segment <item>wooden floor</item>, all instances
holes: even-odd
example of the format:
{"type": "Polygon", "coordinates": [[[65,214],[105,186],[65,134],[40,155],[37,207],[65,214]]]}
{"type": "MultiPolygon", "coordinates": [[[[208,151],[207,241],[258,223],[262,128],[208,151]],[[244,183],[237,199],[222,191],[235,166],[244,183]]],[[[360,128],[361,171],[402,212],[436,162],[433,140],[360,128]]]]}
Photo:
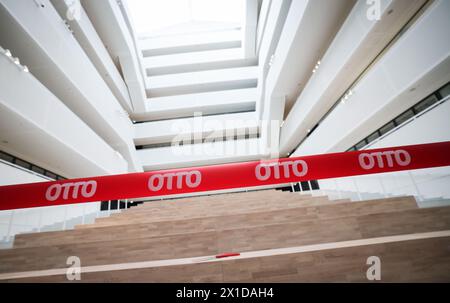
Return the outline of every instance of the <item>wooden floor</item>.
{"type": "Polygon", "coordinates": [[[340,282],[351,281],[366,282],[367,261],[368,256],[380,256],[382,268],[382,282],[450,282],[450,236],[444,236],[393,242],[376,242],[369,239],[396,237],[450,230],[450,207],[419,209],[413,197],[405,197],[359,202],[351,202],[347,200],[331,201],[324,197],[315,197],[270,190],[245,193],[229,194],[144,203],[139,206],[105,218],[100,218],[93,224],[77,226],[74,230],[17,235],[12,249],[0,250],[0,282],[56,281],[67,282],[65,274],[33,276],[47,270],[65,270],[68,256],[78,256],[83,267],[95,267],[109,266],[115,270],[83,273],[81,282],[134,282],[237,282],[241,281],[280,282],[340,282]],[[212,256],[226,252],[239,252],[243,254],[276,249],[286,249],[318,244],[319,250],[219,260],[219,262],[194,262],[190,264],[136,268],[126,265],[159,260],[176,260],[212,256]],[[22,272],[35,272],[27,277],[16,279],[7,276],[22,272]],[[351,240],[358,244],[347,247],[339,244],[351,240]],[[320,249],[330,243],[334,244],[326,249],[320,249]]]}

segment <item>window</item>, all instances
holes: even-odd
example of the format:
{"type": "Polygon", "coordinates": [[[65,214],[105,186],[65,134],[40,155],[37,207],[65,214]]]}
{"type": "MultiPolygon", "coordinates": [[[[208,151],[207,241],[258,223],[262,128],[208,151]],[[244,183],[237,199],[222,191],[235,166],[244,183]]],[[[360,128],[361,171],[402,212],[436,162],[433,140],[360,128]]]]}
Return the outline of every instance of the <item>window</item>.
{"type": "Polygon", "coordinates": [[[304,182],[300,182],[300,185],[302,189],[302,191],[309,191],[310,189],[309,183],[306,181],[302,181],[304,182]]]}
{"type": "Polygon", "coordinates": [[[383,135],[387,133],[391,130],[395,128],[395,125],[393,121],[390,122],[384,126],[379,130],[381,135],[383,135]]]}
{"type": "Polygon", "coordinates": [[[448,96],[449,94],[450,96],[450,83],[447,84],[447,85],[439,90],[439,92],[442,98],[444,98],[448,96]]]}
{"type": "Polygon", "coordinates": [[[319,184],[317,180],[311,180],[310,182],[312,190],[318,190],[320,189],[319,184]]]}
{"type": "Polygon", "coordinates": [[[379,132],[377,131],[375,132],[368,137],[367,138],[368,143],[372,142],[378,138],[380,137],[379,132]]]}
{"type": "Polygon", "coordinates": [[[15,164],[24,168],[35,172],[39,174],[47,176],[53,179],[63,180],[66,178],[61,177],[38,166],[32,164],[28,162],[15,157],[15,156],[8,154],[4,152],[0,151],[0,159],[15,164]]]}
{"type": "Polygon", "coordinates": [[[13,162],[14,157],[5,153],[1,152],[0,153],[0,159],[10,162],[13,162]]]}
{"type": "Polygon", "coordinates": [[[100,209],[101,211],[105,211],[109,210],[109,201],[102,201],[100,205],[100,209]]]}
{"type": "Polygon", "coordinates": [[[367,145],[367,144],[366,140],[363,140],[360,142],[355,146],[357,150],[359,150],[363,148],[363,147],[367,145]]]}
{"type": "Polygon", "coordinates": [[[416,113],[419,113],[426,109],[438,101],[438,98],[434,94],[430,96],[416,105],[415,104],[414,109],[416,113]]]}
{"type": "Polygon", "coordinates": [[[361,149],[368,144],[372,142],[378,138],[386,134],[398,126],[404,123],[416,115],[424,111],[429,108],[438,101],[443,99],[450,94],[450,83],[440,89],[436,91],[431,95],[422,100],[385,125],[375,132],[370,135],[364,140],[360,142],[356,145],[347,151],[357,150],[361,149]]]}
{"type": "Polygon", "coordinates": [[[118,200],[111,200],[110,203],[110,208],[111,210],[115,210],[118,209],[118,200]]]}
{"type": "Polygon", "coordinates": [[[50,172],[46,171],[45,174],[46,176],[51,178],[55,180],[56,180],[57,177],[56,174],[54,174],[50,172]]]}
{"type": "Polygon", "coordinates": [[[29,169],[31,168],[31,164],[22,160],[16,158],[14,162],[16,162],[14,163],[24,168],[29,169]]]}
{"type": "Polygon", "coordinates": [[[400,125],[406,121],[414,116],[414,113],[412,109],[409,110],[405,112],[395,119],[395,123],[398,125],[400,125]]]}
{"type": "Polygon", "coordinates": [[[31,170],[39,174],[44,175],[45,171],[44,173],[44,169],[41,168],[34,165],[32,165],[31,168],[31,170]]]}

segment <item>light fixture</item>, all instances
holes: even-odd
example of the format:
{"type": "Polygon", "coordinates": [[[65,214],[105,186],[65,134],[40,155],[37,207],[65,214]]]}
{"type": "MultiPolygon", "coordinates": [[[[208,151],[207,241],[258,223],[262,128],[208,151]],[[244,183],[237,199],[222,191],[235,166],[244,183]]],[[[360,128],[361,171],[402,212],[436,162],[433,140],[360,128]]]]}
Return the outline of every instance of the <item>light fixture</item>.
{"type": "Polygon", "coordinates": [[[20,65],[20,62],[19,57],[18,59],[17,57],[13,59],[13,61],[16,65],[20,65]]]}
{"type": "Polygon", "coordinates": [[[351,96],[353,95],[353,90],[351,89],[349,89],[340,100],[342,104],[345,104],[346,102],[350,97],[351,96]]]}
{"type": "Polygon", "coordinates": [[[321,63],[320,59],[315,66],[314,70],[313,68],[313,73],[315,73],[319,67],[321,63]]]}
{"type": "Polygon", "coordinates": [[[307,132],[310,133],[311,131],[311,129],[308,129],[307,132]]]}
{"type": "Polygon", "coordinates": [[[269,61],[268,65],[271,66],[273,65],[275,56],[276,55],[272,54],[269,61]]]}
{"type": "Polygon", "coordinates": [[[9,49],[6,49],[5,51],[5,55],[8,57],[12,57],[12,55],[9,49]]]}
{"type": "Polygon", "coordinates": [[[27,73],[29,72],[29,70],[27,66],[25,64],[23,67],[23,71],[27,73]]]}

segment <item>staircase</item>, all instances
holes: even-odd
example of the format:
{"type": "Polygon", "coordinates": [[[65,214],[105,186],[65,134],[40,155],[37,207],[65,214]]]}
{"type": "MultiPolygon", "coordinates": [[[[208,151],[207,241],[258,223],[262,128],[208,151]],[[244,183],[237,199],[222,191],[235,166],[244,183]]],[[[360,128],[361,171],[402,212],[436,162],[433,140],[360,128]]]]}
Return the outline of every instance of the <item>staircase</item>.
{"type": "Polygon", "coordinates": [[[366,282],[367,257],[378,256],[381,260],[381,282],[450,282],[450,207],[418,208],[414,197],[400,197],[360,202],[345,200],[330,201],[326,198],[270,190],[236,193],[150,202],[108,217],[97,219],[95,223],[78,226],[73,230],[17,235],[12,249],[0,251],[0,282],[33,282],[66,281],[67,257],[79,256],[82,267],[81,282],[347,282],[366,282]],[[230,252],[242,254],[240,256],[218,259],[214,256],[230,252]]]}

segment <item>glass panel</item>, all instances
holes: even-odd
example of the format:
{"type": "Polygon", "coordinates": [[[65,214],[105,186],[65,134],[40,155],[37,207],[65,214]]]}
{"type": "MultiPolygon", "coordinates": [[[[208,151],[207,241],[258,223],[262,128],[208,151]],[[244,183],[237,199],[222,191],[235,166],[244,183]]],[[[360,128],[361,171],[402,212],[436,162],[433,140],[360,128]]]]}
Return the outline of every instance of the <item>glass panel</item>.
{"type": "Polygon", "coordinates": [[[306,181],[304,181],[300,183],[302,190],[303,191],[308,191],[310,190],[309,183],[306,181]]]}
{"type": "Polygon", "coordinates": [[[104,211],[108,210],[109,204],[109,202],[107,201],[102,201],[100,205],[100,211],[104,211]]]}
{"type": "Polygon", "coordinates": [[[310,181],[312,189],[314,190],[318,190],[320,189],[319,184],[317,180],[312,180],[310,181]]]}
{"type": "Polygon", "coordinates": [[[442,98],[444,98],[449,95],[450,95],[450,84],[449,82],[446,86],[439,90],[439,92],[442,98]]]}
{"type": "Polygon", "coordinates": [[[2,159],[9,162],[13,162],[14,157],[5,153],[1,152],[0,153],[0,159],[2,159]]]}
{"type": "Polygon", "coordinates": [[[31,164],[22,160],[18,159],[15,159],[15,164],[16,164],[27,169],[30,169],[31,168],[31,164]]]}
{"type": "Polygon", "coordinates": [[[46,171],[45,174],[47,176],[51,178],[56,180],[57,176],[54,174],[50,172],[46,171]]]}
{"type": "Polygon", "coordinates": [[[430,96],[413,107],[415,108],[416,113],[419,113],[426,109],[438,101],[438,98],[434,95],[432,95],[430,96]]]}
{"type": "Polygon", "coordinates": [[[365,146],[367,145],[366,141],[364,140],[360,142],[355,146],[357,150],[359,150],[365,146]]]}
{"type": "Polygon", "coordinates": [[[368,143],[372,142],[378,138],[379,138],[379,133],[377,132],[379,131],[375,132],[368,137],[367,137],[366,141],[367,139],[368,143]]]}
{"type": "Polygon", "coordinates": [[[111,200],[110,208],[111,210],[115,210],[118,209],[118,201],[116,200],[111,200]]]}
{"type": "Polygon", "coordinates": [[[41,168],[33,165],[31,168],[31,170],[35,172],[43,175],[44,173],[44,169],[41,168]]]}
{"type": "Polygon", "coordinates": [[[381,135],[383,135],[390,131],[391,130],[395,128],[394,122],[392,121],[390,122],[384,126],[379,130],[381,135]]]}
{"type": "Polygon", "coordinates": [[[414,113],[411,109],[402,114],[394,120],[396,121],[397,125],[399,125],[403,123],[414,116],[414,113]]]}

